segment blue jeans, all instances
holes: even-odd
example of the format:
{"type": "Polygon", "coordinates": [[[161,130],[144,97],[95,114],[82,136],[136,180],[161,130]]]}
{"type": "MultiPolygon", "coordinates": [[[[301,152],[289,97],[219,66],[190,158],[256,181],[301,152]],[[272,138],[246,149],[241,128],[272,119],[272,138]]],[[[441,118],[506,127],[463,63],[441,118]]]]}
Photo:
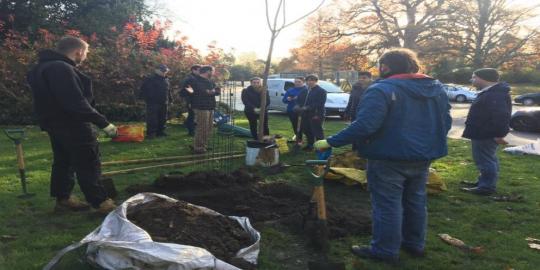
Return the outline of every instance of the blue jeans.
{"type": "Polygon", "coordinates": [[[478,188],[489,191],[496,191],[496,185],[498,177],[499,167],[499,162],[497,158],[496,153],[498,145],[494,139],[487,139],[483,140],[471,140],[472,144],[472,154],[477,168],[480,172],[478,179],[478,188]]]}
{"type": "Polygon", "coordinates": [[[382,257],[390,257],[397,258],[401,247],[417,250],[424,250],[427,221],[427,206],[426,185],[431,161],[396,161],[368,160],[367,172],[368,185],[371,196],[372,212],[372,233],[371,250],[373,254],[382,257]]]}

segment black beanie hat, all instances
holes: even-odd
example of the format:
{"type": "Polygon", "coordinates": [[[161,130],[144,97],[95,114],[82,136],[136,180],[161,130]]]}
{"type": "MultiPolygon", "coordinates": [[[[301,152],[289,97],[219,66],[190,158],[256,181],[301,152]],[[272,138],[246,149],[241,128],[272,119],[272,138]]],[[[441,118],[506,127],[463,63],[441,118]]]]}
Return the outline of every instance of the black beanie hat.
{"type": "Polygon", "coordinates": [[[493,68],[482,68],[474,71],[473,73],[475,76],[480,78],[486,81],[493,82],[498,82],[499,80],[499,74],[497,70],[493,68]]]}

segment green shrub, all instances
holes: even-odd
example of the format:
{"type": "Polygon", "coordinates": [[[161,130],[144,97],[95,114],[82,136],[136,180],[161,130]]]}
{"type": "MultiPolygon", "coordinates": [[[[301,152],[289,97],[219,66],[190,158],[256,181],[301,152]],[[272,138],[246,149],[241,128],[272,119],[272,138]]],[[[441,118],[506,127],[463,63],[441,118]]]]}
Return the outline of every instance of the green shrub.
{"type": "Polygon", "coordinates": [[[540,70],[538,70],[531,68],[522,68],[524,69],[515,70],[511,70],[503,72],[501,79],[510,83],[540,83],[540,70]]]}
{"type": "Polygon", "coordinates": [[[21,125],[35,124],[35,119],[33,115],[33,110],[31,101],[27,99],[23,99],[19,100],[3,95],[0,101],[0,125],[10,125],[17,124],[21,125]]]}

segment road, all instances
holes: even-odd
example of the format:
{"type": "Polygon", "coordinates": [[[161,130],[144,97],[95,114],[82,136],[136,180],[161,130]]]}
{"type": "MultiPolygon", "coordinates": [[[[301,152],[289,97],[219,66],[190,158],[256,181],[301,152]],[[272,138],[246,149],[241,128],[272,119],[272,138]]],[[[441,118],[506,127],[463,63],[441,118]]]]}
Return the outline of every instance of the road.
{"type": "MultiPolygon", "coordinates": [[[[463,132],[464,126],[465,121],[471,104],[467,103],[452,103],[452,107],[451,114],[453,119],[452,128],[448,135],[451,138],[460,138],[463,132]]],[[[520,132],[511,130],[505,139],[509,142],[510,145],[521,145],[528,144],[534,142],[539,138],[540,138],[540,134],[536,133],[520,132]]],[[[540,106],[529,106],[527,107],[523,106],[513,105],[513,112],[520,110],[525,110],[540,109],[540,106]]]]}

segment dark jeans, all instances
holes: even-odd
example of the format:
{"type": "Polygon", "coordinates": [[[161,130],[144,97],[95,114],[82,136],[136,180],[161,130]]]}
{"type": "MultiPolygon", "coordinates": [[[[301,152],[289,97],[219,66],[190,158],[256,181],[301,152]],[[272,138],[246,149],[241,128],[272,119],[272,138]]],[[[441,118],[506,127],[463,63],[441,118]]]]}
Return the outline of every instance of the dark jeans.
{"type": "Polygon", "coordinates": [[[294,112],[287,112],[289,118],[292,126],[293,132],[296,136],[297,140],[301,140],[302,134],[301,130],[299,133],[298,128],[298,120],[299,114],[294,112]]]}
{"type": "Polygon", "coordinates": [[[322,118],[313,119],[313,117],[312,116],[306,117],[302,116],[301,122],[302,128],[302,133],[306,135],[307,139],[308,146],[313,146],[315,140],[320,140],[324,139],[324,134],[322,126],[323,120],[322,118]]]}
{"type": "Polygon", "coordinates": [[[195,114],[192,108],[190,106],[188,109],[188,115],[184,123],[184,124],[188,131],[188,134],[193,135],[194,135],[195,129],[195,124],[194,117],[195,119],[195,114]]]}
{"type": "Polygon", "coordinates": [[[401,246],[415,250],[423,250],[425,245],[425,239],[427,223],[427,205],[426,186],[430,165],[430,161],[411,162],[407,161],[394,161],[368,160],[367,171],[368,187],[371,196],[372,212],[372,234],[371,249],[374,254],[383,257],[398,257],[401,246]]]}
{"type": "Polygon", "coordinates": [[[69,198],[74,186],[76,176],[80,188],[86,199],[93,207],[98,208],[101,203],[107,198],[105,190],[99,181],[101,174],[101,168],[99,148],[95,133],[90,125],[73,128],[52,129],[47,130],[50,138],[53,154],[53,161],[51,175],[50,195],[59,199],[65,199],[69,198]]]}
{"type": "Polygon", "coordinates": [[[499,165],[498,159],[496,153],[498,146],[494,139],[487,139],[485,140],[471,140],[472,146],[472,154],[477,168],[480,172],[478,179],[478,188],[488,191],[496,191],[496,184],[498,179],[499,165]]]}
{"type": "MultiPolygon", "coordinates": [[[[249,122],[250,129],[252,137],[256,140],[258,139],[257,133],[258,131],[258,126],[259,114],[249,111],[244,111],[245,115],[249,122]]],[[[265,113],[264,128],[264,135],[269,135],[268,118],[268,113],[265,113]]]]}
{"type": "Polygon", "coordinates": [[[167,116],[167,104],[158,104],[146,103],[146,134],[150,136],[153,135],[160,135],[164,133],[167,116]]]}

